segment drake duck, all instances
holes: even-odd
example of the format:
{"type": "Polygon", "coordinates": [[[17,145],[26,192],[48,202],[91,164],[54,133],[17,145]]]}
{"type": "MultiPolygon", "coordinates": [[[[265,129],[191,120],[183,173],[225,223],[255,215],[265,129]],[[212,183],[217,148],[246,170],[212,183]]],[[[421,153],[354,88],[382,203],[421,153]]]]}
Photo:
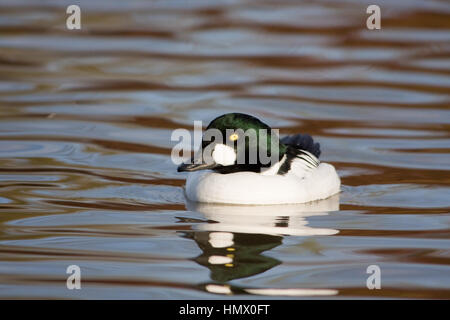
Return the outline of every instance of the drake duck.
{"type": "Polygon", "coordinates": [[[273,132],[269,126],[253,116],[240,113],[228,113],[216,118],[208,125],[207,130],[212,129],[222,133],[223,140],[203,136],[202,146],[190,162],[181,164],[178,168],[178,172],[189,172],[186,182],[185,195],[190,201],[208,203],[256,205],[285,204],[291,204],[304,203],[327,198],[340,192],[340,179],[333,165],[318,161],[321,152],[319,143],[314,142],[310,135],[304,134],[291,135],[280,139],[274,134],[259,134],[265,131],[273,132]],[[241,133],[253,128],[256,133],[256,139],[250,139],[241,133]],[[262,161],[260,148],[273,160],[271,162],[262,161]],[[239,156],[239,150],[244,150],[244,162],[239,156]],[[207,149],[211,152],[209,158],[202,152],[207,149]],[[252,161],[251,153],[258,155],[252,161]]]}

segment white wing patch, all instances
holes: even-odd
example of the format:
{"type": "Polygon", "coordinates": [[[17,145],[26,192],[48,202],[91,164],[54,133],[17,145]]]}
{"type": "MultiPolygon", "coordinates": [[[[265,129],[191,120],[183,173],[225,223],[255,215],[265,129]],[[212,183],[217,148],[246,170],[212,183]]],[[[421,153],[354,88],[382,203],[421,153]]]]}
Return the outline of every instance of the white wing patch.
{"type": "Polygon", "coordinates": [[[305,165],[306,168],[313,169],[317,168],[319,166],[320,162],[313,154],[307,151],[303,150],[299,150],[300,153],[297,156],[297,158],[303,161],[305,165]]]}
{"type": "Polygon", "coordinates": [[[301,153],[295,157],[291,164],[291,168],[285,175],[294,175],[301,179],[307,178],[309,176],[319,167],[320,161],[313,155],[307,151],[301,150],[301,153]]]}

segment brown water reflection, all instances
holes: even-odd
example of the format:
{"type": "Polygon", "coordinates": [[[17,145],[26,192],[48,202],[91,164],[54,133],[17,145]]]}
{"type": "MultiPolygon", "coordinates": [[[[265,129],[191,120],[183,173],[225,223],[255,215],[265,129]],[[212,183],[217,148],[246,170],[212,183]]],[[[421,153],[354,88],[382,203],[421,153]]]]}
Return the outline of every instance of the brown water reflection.
{"type": "Polygon", "coordinates": [[[230,297],[429,298],[450,298],[449,236],[450,134],[449,88],[450,84],[450,8],[447,1],[378,2],[382,10],[382,31],[369,31],[365,27],[367,1],[162,1],[131,1],[116,3],[81,1],[82,31],[67,31],[65,25],[67,1],[4,1],[0,8],[0,298],[225,298],[230,297]],[[216,116],[231,111],[250,113],[265,120],[284,134],[308,132],[322,144],[322,159],[335,165],[342,177],[343,191],[338,199],[306,205],[265,208],[213,207],[193,207],[185,203],[183,192],[184,179],[170,159],[172,129],[193,129],[193,120],[203,120],[205,125],[216,116]],[[82,291],[66,290],[66,268],[73,263],[82,267],[82,291]],[[382,290],[366,289],[366,268],[374,263],[382,269],[382,290]]]}

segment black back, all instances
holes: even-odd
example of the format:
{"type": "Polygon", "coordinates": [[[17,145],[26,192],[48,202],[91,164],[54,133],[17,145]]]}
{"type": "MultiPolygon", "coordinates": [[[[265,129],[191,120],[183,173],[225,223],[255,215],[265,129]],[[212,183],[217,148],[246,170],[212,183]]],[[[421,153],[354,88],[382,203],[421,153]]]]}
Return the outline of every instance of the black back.
{"type": "Polygon", "coordinates": [[[320,145],[319,143],[313,141],[313,139],[310,135],[306,134],[297,134],[295,135],[287,136],[282,138],[280,141],[285,145],[292,147],[296,149],[304,150],[309,152],[318,158],[319,158],[320,154],[321,154],[320,145]]]}
{"type": "Polygon", "coordinates": [[[317,160],[321,154],[320,145],[319,143],[315,143],[310,135],[304,134],[298,134],[294,135],[285,137],[280,140],[283,144],[287,146],[286,154],[286,159],[280,168],[277,174],[285,175],[291,168],[291,164],[294,159],[299,159],[303,160],[308,167],[313,168],[318,166],[319,162],[317,160]],[[306,151],[314,155],[317,159],[314,159],[304,151],[306,151]]]}

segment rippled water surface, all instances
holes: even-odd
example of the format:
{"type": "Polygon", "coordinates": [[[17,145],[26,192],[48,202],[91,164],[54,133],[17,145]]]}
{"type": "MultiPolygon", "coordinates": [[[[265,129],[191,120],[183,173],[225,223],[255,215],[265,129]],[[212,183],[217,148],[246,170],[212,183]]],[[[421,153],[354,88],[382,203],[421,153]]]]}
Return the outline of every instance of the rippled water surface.
{"type": "Polygon", "coordinates": [[[450,98],[450,8],[448,0],[378,1],[382,12],[382,30],[368,31],[365,25],[369,1],[348,0],[310,1],[78,1],[82,11],[82,30],[66,30],[66,8],[72,1],[30,1],[2,0],[0,6],[0,298],[142,298],[149,299],[286,297],[369,298],[450,298],[450,174],[450,98]],[[185,174],[177,173],[171,158],[171,132],[179,127],[192,130],[194,119],[207,123],[216,116],[232,111],[254,114],[284,134],[305,132],[314,136],[322,145],[322,160],[334,164],[343,180],[342,194],[323,201],[300,205],[257,207],[186,204],[183,192],[185,174]],[[79,265],[82,273],[82,290],[66,290],[67,266],[79,265]],[[376,265],[381,269],[381,291],[366,288],[367,266],[376,265]]]}

